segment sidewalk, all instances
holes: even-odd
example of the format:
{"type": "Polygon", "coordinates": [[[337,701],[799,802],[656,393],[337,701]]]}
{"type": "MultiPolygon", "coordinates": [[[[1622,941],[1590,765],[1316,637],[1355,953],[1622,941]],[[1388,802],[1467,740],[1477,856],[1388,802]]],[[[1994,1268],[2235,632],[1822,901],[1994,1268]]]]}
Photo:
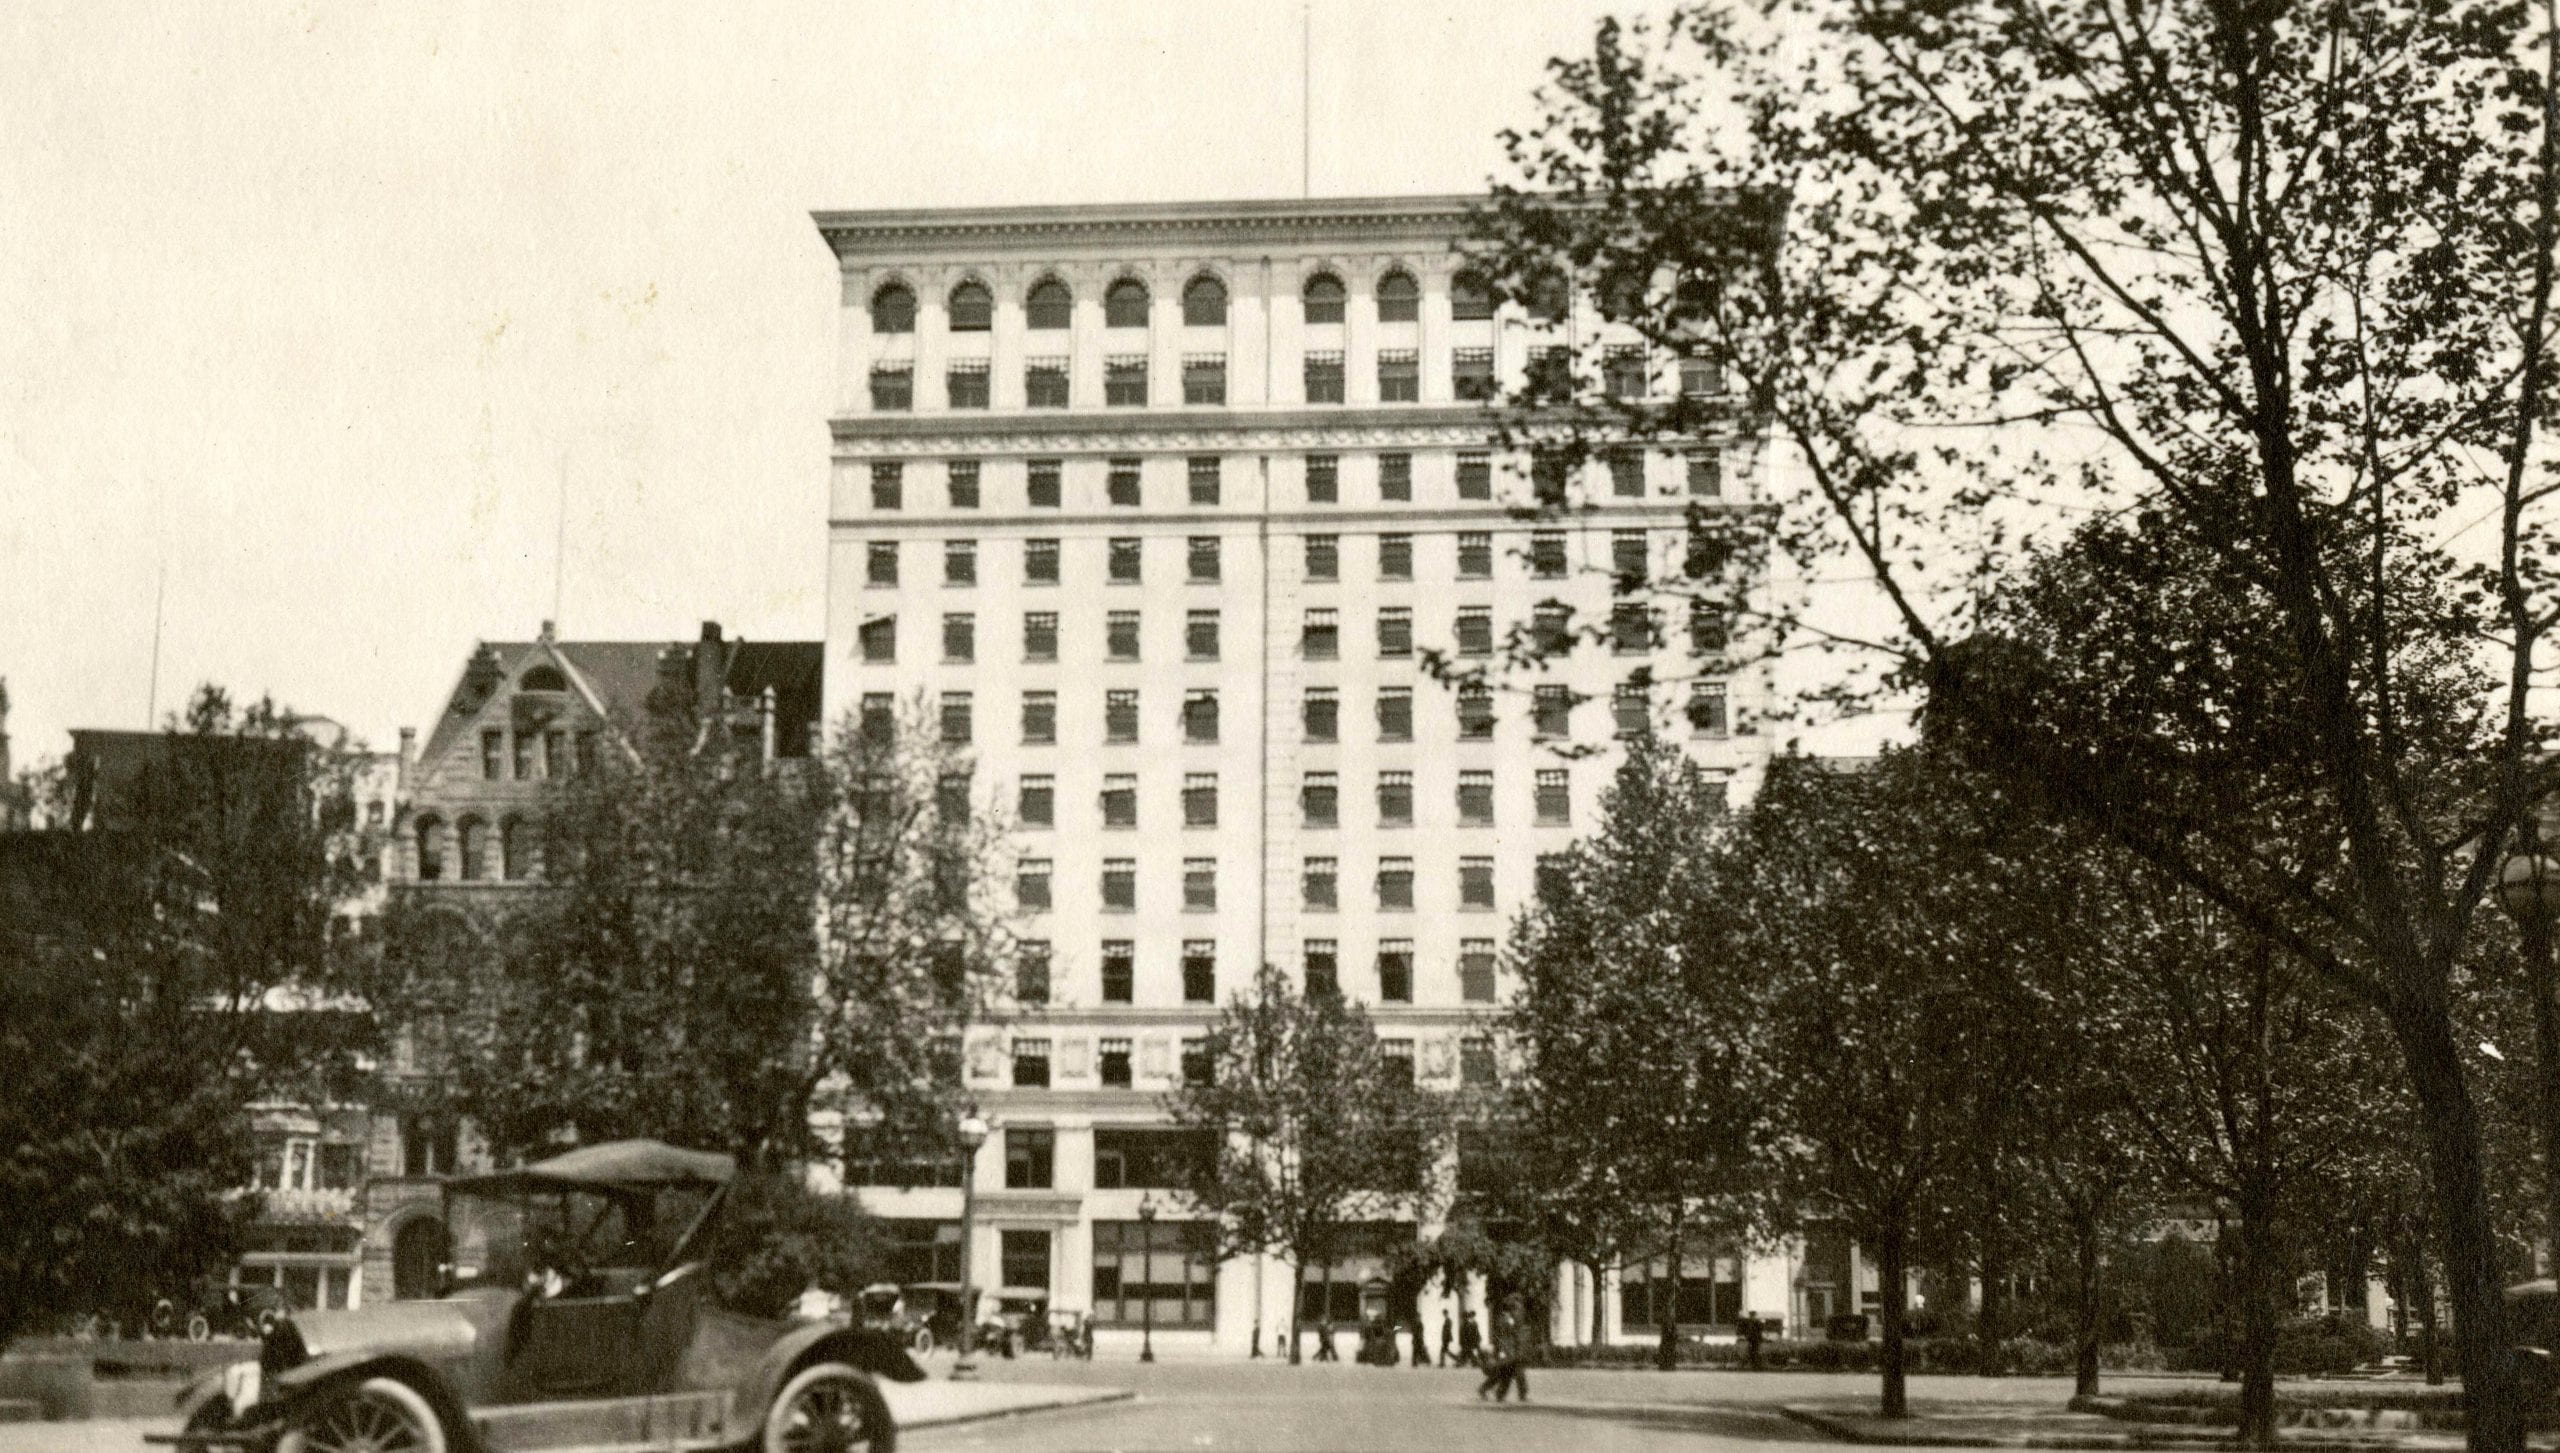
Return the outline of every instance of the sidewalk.
{"type": "MultiPolygon", "coordinates": [[[[917,1384],[883,1384],[883,1392],[902,1431],[945,1426],[1123,1401],[1134,1396],[1128,1389],[1024,1382],[952,1382],[938,1378],[917,1384]]],[[[174,1428],[173,1418],[0,1424],[0,1453],[144,1453],[143,1433],[174,1428]]]]}
{"type": "MultiPolygon", "coordinates": [[[[2164,1449],[2227,1448],[2233,1443],[2229,1429],[2207,1426],[2136,1423],[2050,1404],[1914,1398],[1908,1419],[1889,1420],[1877,1415],[1875,1397],[1787,1403],[1778,1410],[1790,1420],[1839,1442],[1914,1447],[2080,1449],[2164,1449]]],[[[2460,1432],[2437,1430],[2350,1431],[2331,1428],[2280,1429],[2279,1446],[2304,1453],[2373,1453],[2377,1450],[2406,1450],[2410,1453],[2451,1453],[2465,1446],[2460,1432]]],[[[2553,1447],[2550,1437],[2536,1437],[2533,1447],[2553,1447]]]]}

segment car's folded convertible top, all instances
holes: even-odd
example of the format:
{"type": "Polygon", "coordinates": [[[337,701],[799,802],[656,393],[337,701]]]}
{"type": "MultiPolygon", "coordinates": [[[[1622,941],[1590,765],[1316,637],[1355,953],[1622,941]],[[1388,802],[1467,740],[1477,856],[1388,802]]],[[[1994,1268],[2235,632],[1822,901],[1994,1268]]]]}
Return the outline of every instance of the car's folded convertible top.
{"type": "Polygon", "coordinates": [[[632,1139],[581,1147],[524,1167],[446,1182],[453,1191],[500,1194],[545,1189],[655,1188],[686,1185],[716,1187],[726,1184],[736,1172],[733,1158],[718,1153],[680,1149],[655,1140],[632,1139]]]}

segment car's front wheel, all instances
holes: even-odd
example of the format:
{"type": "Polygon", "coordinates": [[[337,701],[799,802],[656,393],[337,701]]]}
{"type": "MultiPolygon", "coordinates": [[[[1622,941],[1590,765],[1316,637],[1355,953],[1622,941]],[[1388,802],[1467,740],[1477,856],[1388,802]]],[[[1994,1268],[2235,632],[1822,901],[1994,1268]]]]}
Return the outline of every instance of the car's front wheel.
{"type": "Polygon", "coordinates": [[[918,1356],[929,1355],[935,1348],[935,1338],[930,1326],[918,1326],[912,1332],[909,1339],[909,1346],[912,1353],[918,1356]]]}
{"type": "Polygon", "coordinates": [[[434,1409],[415,1388],[395,1378],[375,1377],[319,1394],[308,1408],[293,1417],[288,1431],[276,1445],[276,1453],[448,1453],[448,1437],[434,1409]]]}
{"type": "Polygon", "coordinates": [[[801,1370],[787,1381],[766,1414],[761,1453],[894,1453],[897,1431],[884,1399],[872,1381],[846,1364],[817,1363],[801,1370]]]}

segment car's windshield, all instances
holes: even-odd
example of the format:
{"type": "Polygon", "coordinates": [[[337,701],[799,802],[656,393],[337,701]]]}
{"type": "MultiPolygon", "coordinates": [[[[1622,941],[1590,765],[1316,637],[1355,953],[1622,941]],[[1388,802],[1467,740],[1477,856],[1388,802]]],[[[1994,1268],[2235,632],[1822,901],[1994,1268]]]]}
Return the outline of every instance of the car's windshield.
{"type": "Polygon", "coordinates": [[[454,1286],[498,1286],[513,1289],[553,1276],[595,1291],[626,1290],[641,1283],[670,1262],[678,1240],[699,1214],[708,1194],[688,1187],[656,1193],[543,1188],[495,1193],[448,1189],[454,1286]]]}

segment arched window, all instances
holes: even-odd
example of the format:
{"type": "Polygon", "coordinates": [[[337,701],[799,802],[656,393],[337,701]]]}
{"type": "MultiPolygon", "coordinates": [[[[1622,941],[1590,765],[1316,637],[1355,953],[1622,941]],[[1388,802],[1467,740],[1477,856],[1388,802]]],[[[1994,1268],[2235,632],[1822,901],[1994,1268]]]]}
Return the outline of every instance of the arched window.
{"type": "Polygon", "coordinates": [[[427,815],[417,819],[414,829],[416,842],[418,880],[427,882],[440,881],[444,874],[444,825],[440,817],[427,815]]]}
{"type": "Polygon", "coordinates": [[[1228,293],[1224,285],[1217,277],[1204,274],[1193,279],[1186,287],[1183,294],[1184,321],[1187,326],[1223,326],[1227,320],[1228,293]]]}
{"type": "Polygon", "coordinates": [[[524,673],[518,684],[519,690],[528,691],[561,692],[568,688],[563,673],[553,665],[536,665],[524,673]]]}
{"type": "Polygon", "coordinates": [[[1124,278],[1110,285],[1105,296],[1105,323],[1110,328],[1144,327],[1148,324],[1149,296],[1145,285],[1136,279],[1124,278]]]}
{"type": "Polygon", "coordinates": [[[893,282],[884,285],[874,292],[869,306],[873,332],[883,334],[905,334],[914,332],[917,305],[914,291],[902,283],[893,282]]]}
{"type": "Polygon", "coordinates": [[[505,879],[515,880],[533,877],[533,833],[523,818],[511,816],[502,821],[500,832],[501,873],[505,879]]]}
{"type": "Polygon", "coordinates": [[[1452,317],[1458,321],[1489,320],[1493,315],[1494,299],[1492,289],[1482,274],[1472,270],[1458,272],[1452,280],[1450,293],[1452,317]]]}
{"type": "Polygon", "coordinates": [[[1386,274],[1379,282],[1376,295],[1379,320],[1388,323],[1416,321],[1418,316],[1419,286],[1411,275],[1400,270],[1386,274]]]}
{"type": "Polygon", "coordinates": [[[1527,309],[1534,319],[1545,322],[1563,322],[1570,312],[1570,286],[1561,274],[1549,273],[1541,276],[1531,285],[1527,309]]]}
{"type": "Polygon", "coordinates": [[[1314,324],[1339,324],[1345,320],[1345,287],[1339,279],[1329,274],[1319,274],[1306,281],[1302,297],[1305,323],[1314,324]]]}
{"type": "Polygon", "coordinates": [[[962,282],[953,289],[948,298],[948,328],[954,332],[983,332],[992,330],[993,301],[991,293],[982,283],[972,280],[962,282]]]}
{"type": "Polygon", "coordinates": [[[1646,285],[1643,277],[1622,273],[1606,279],[1601,288],[1602,313],[1611,321],[1632,321],[1643,316],[1645,309],[1646,285]]]}
{"type": "Polygon", "coordinates": [[[487,877],[487,835],[485,825],[478,817],[465,817],[459,820],[457,830],[459,867],[459,877],[465,881],[479,881],[487,877]]]}
{"type": "Polygon", "coordinates": [[[1055,278],[1048,278],[1034,286],[1026,298],[1026,320],[1028,328],[1035,330],[1062,330],[1071,327],[1072,293],[1063,282],[1055,278]]]}

